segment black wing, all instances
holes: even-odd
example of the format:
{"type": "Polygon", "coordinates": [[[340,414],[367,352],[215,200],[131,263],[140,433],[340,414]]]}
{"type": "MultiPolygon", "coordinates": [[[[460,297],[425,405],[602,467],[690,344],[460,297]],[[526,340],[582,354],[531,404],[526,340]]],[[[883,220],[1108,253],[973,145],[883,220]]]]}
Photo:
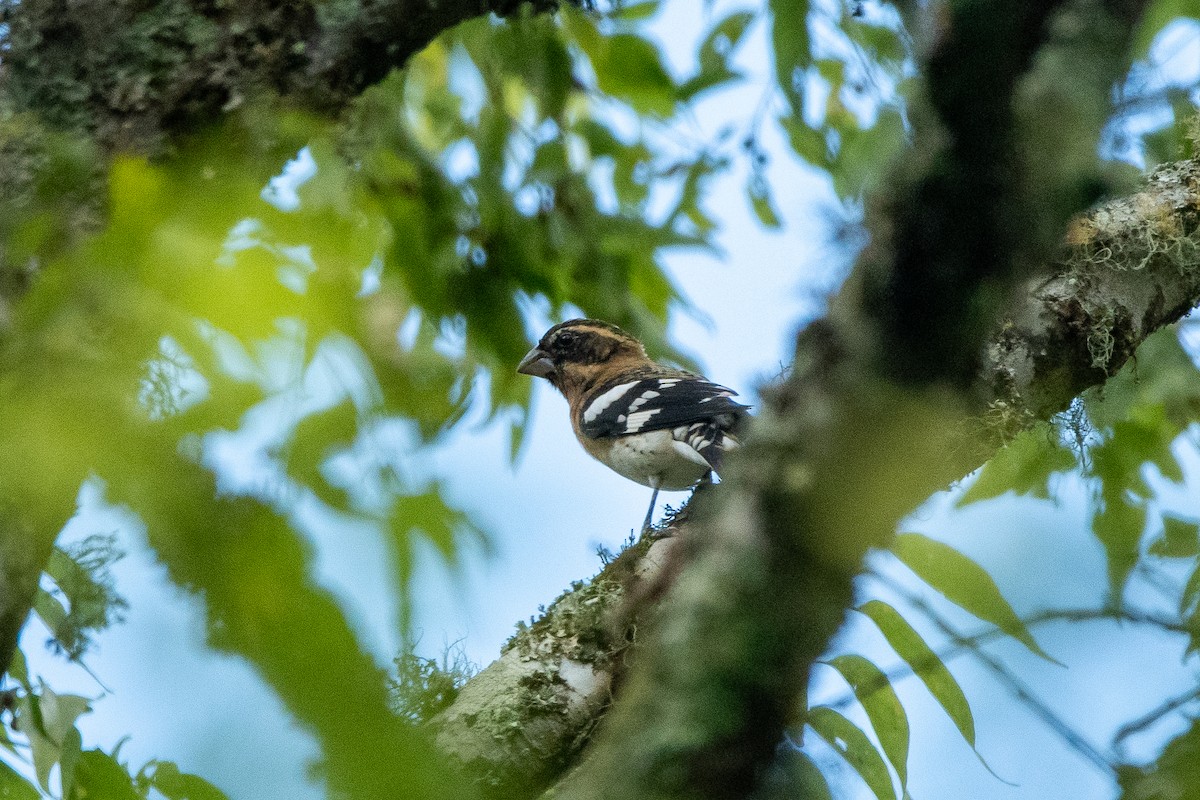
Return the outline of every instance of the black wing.
{"type": "Polygon", "coordinates": [[[579,427],[585,435],[592,437],[612,437],[672,428],[692,423],[710,422],[722,430],[731,429],[749,408],[731,399],[738,393],[696,376],[669,376],[647,378],[617,383],[598,392],[583,409],[579,427]]]}

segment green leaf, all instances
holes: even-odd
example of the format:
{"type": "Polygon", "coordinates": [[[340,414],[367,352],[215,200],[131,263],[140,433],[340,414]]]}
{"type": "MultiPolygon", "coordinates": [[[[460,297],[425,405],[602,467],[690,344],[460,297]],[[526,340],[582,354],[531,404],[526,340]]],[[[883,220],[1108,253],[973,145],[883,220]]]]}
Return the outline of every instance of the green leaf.
{"type": "Polygon", "coordinates": [[[658,48],[649,41],[631,34],[616,34],[608,40],[606,59],[603,64],[596,64],[598,86],[606,93],[625,100],[637,111],[668,116],[673,112],[675,97],[675,85],[662,63],[658,48]]]}
{"type": "Polygon", "coordinates": [[[840,673],[854,691],[855,695],[865,710],[885,754],[897,772],[903,793],[907,783],[907,762],[910,732],[906,713],[887,676],[870,661],[860,655],[846,654],[826,662],[840,673]]]}
{"type": "Polygon", "coordinates": [[[1038,426],[1032,430],[1025,432],[999,451],[986,463],[973,483],[958,499],[956,505],[960,507],[976,502],[1001,496],[1008,492],[1049,499],[1049,478],[1055,473],[1072,469],[1076,463],[1074,453],[1059,442],[1055,431],[1048,426],[1038,426]]]}
{"type": "Polygon", "coordinates": [[[1152,555],[1168,558],[1193,558],[1200,554],[1200,523],[1193,519],[1181,518],[1165,512],[1162,516],[1163,524],[1163,534],[1149,545],[1148,552],[1152,555]]]}
{"type": "Polygon", "coordinates": [[[807,20],[808,12],[808,0],[770,0],[769,5],[772,18],[772,41],[777,82],[795,113],[799,114],[801,97],[796,77],[798,72],[809,61],[809,41],[807,20]]]}
{"type": "Polygon", "coordinates": [[[812,759],[805,753],[797,751],[794,763],[793,782],[796,792],[795,797],[807,800],[834,800],[825,777],[812,759]]]}
{"type": "Polygon", "coordinates": [[[1140,556],[1140,542],[1146,526],[1147,510],[1130,502],[1124,491],[1109,491],[1107,485],[1102,493],[1103,501],[1096,510],[1092,519],[1092,532],[1104,547],[1107,559],[1110,591],[1114,598],[1120,597],[1124,585],[1140,556]]]}
{"type": "Polygon", "coordinates": [[[1197,565],[1189,577],[1181,594],[1180,601],[1180,614],[1186,619],[1190,635],[1190,639],[1184,654],[1185,658],[1192,653],[1200,651],[1200,564],[1197,565]]]}
{"type": "Polygon", "coordinates": [[[643,0],[642,2],[628,3],[620,3],[612,13],[611,18],[626,22],[639,21],[653,17],[659,10],[661,6],[660,0],[643,0]]]}
{"type": "Polygon", "coordinates": [[[63,740],[59,759],[61,792],[63,797],[70,797],[74,784],[74,778],[81,755],[82,749],[82,740],[81,735],[76,727],[72,726],[66,733],[63,740]]]}
{"type": "Polygon", "coordinates": [[[943,662],[925,642],[919,633],[891,606],[879,600],[871,600],[857,609],[874,621],[892,648],[910,667],[946,712],[968,744],[975,748],[975,730],[972,712],[966,697],[959,685],[943,662]]]}
{"type": "Polygon", "coordinates": [[[1200,19],[1200,14],[1194,0],[1154,0],[1142,13],[1131,43],[1130,52],[1133,59],[1145,59],[1155,38],[1167,25],[1180,18],[1200,19]]]}
{"type": "Polygon", "coordinates": [[[688,102],[698,95],[706,91],[743,78],[742,73],[723,67],[719,67],[713,70],[700,72],[680,85],[677,92],[678,97],[681,101],[688,102]]]}
{"type": "Polygon", "coordinates": [[[806,161],[816,167],[827,168],[830,162],[830,152],[825,132],[808,126],[799,116],[786,115],[779,118],[779,122],[787,134],[789,142],[793,151],[806,161]]]}
{"type": "Polygon", "coordinates": [[[752,208],[762,225],[770,229],[779,229],[782,223],[773,205],[769,188],[765,180],[752,178],[747,188],[747,193],[751,200],[752,208]]]}
{"type": "Polygon", "coordinates": [[[897,800],[891,775],[883,758],[868,737],[860,729],[838,712],[828,707],[816,707],[809,710],[807,723],[855,769],[879,800],[897,800]]]}
{"type": "Polygon", "coordinates": [[[101,800],[145,800],[145,795],[138,791],[126,770],[116,761],[115,757],[96,749],[82,752],[75,771],[75,786],[77,790],[77,796],[90,800],[95,797],[101,800]]]}
{"type": "Polygon", "coordinates": [[[0,798],[7,800],[39,800],[41,795],[35,786],[29,782],[6,763],[0,760],[0,798]]]}
{"type": "Polygon", "coordinates": [[[1032,652],[1055,663],[1059,663],[1040,647],[1008,603],[991,577],[982,567],[950,546],[916,533],[906,533],[897,536],[892,549],[896,556],[923,580],[949,600],[979,618],[994,625],[1023,644],[1032,652]]]}
{"type": "Polygon", "coordinates": [[[869,128],[859,129],[857,118],[847,112],[839,115],[831,115],[829,123],[838,129],[841,142],[830,169],[836,192],[843,197],[855,197],[874,187],[892,161],[903,149],[907,140],[903,119],[898,109],[893,106],[881,109],[877,119],[869,128]]]}
{"type": "Polygon", "coordinates": [[[900,31],[885,25],[876,25],[853,20],[843,27],[851,40],[861,46],[867,57],[891,74],[898,77],[898,70],[905,60],[907,53],[900,31]]]}
{"type": "Polygon", "coordinates": [[[67,611],[60,601],[40,587],[35,598],[34,609],[56,640],[63,642],[67,625],[67,611]]]}
{"type": "Polygon", "coordinates": [[[33,688],[29,679],[26,657],[21,649],[18,648],[14,650],[8,669],[8,675],[22,686],[28,694],[33,694],[33,688]]]}
{"type": "Polygon", "coordinates": [[[566,6],[561,12],[565,27],[591,62],[600,90],[631,105],[636,111],[668,116],[673,112],[676,92],[674,82],[663,65],[658,48],[646,39],[629,33],[620,33],[606,37],[587,14],[566,6]]]}
{"type": "Polygon", "coordinates": [[[701,73],[715,72],[727,70],[729,59],[740,43],[747,27],[754,19],[757,14],[747,11],[733,12],[714,26],[700,46],[698,57],[701,73]]]}
{"type": "Polygon", "coordinates": [[[167,761],[154,761],[150,783],[169,800],[228,800],[226,795],[206,780],[195,775],[181,772],[175,763],[167,761]]]}

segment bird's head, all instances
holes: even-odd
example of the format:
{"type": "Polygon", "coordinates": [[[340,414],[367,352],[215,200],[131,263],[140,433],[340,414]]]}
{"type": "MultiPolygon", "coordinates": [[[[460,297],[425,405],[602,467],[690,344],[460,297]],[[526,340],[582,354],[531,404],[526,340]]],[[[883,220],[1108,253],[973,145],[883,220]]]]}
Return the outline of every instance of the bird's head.
{"type": "Polygon", "coordinates": [[[637,365],[648,361],[644,347],[639,341],[616,326],[599,320],[587,319],[574,319],[555,325],[546,332],[537,345],[526,354],[517,367],[517,372],[547,379],[558,389],[565,392],[568,387],[581,387],[591,384],[596,377],[621,362],[637,365]]]}

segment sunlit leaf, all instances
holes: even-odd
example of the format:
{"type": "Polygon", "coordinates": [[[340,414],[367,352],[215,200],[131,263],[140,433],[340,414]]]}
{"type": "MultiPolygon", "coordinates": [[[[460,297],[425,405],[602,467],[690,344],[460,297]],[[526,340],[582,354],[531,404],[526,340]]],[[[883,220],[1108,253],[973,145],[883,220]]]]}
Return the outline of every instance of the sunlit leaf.
{"type": "Polygon", "coordinates": [[[885,754],[899,777],[902,793],[907,784],[907,761],[909,749],[909,725],[906,712],[886,675],[868,659],[854,654],[846,654],[830,659],[827,663],[838,671],[852,688],[868,717],[885,754]]]}
{"type": "Polygon", "coordinates": [[[923,580],[952,602],[979,618],[994,625],[1023,644],[1033,653],[1056,663],[1037,643],[1002,594],[990,575],[980,566],[950,546],[916,533],[907,533],[897,536],[892,549],[896,556],[923,580]]]}
{"type": "Polygon", "coordinates": [[[807,722],[817,733],[847,761],[863,779],[878,800],[895,800],[896,794],[891,775],[883,758],[868,737],[860,729],[838,712],[828,707],[816,707],[809,710],[807,722]]]}

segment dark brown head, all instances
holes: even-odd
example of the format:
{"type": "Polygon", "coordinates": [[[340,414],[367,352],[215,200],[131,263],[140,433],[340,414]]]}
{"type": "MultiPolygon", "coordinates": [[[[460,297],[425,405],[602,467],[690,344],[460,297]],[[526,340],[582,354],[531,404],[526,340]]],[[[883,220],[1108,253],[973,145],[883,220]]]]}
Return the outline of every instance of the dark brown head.
{"type": "Polygon", "coordinates": [[[557,388],[565,393],[570,389],[580,389],[595,384],[597,378],[620,366],[636,366],[648,363],[645,349],[639,341],[616,326],[599,320],[585,319],[573,319],[556,325],[549,329],[536,346],[522,360],[516,369],[520,373],[546,378],[557,388]]]}

